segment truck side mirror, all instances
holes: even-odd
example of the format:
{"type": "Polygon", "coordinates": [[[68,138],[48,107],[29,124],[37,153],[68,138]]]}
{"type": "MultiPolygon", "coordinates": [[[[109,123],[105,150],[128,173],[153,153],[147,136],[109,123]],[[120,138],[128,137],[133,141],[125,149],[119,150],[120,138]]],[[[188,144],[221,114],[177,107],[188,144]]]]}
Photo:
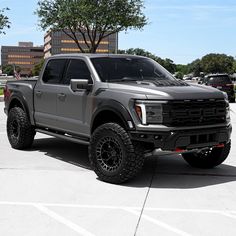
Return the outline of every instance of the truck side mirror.
{"type": "Polygon", "coordinates": [[[91,90],[92,86],[93,85],[89,84],[89,80],[87,79],[71,79],[70,84],[72,91],[77,92],[75,91],[84,90],[91,90]]]}

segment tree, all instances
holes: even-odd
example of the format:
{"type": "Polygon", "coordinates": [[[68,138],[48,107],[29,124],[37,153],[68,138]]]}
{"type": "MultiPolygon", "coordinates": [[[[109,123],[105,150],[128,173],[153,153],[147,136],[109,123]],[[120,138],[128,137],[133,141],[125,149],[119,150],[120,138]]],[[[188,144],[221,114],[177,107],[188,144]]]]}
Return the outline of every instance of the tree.
{"type": "Polygon", "coordinates": [[[39,75],[42,68],[45,60],[43,58],[39,63],[35,65],[32,71],[33,76],[38,76],[39,75]]]}
{"type": "Polygon", "coordinates": [[[185,75],[189,73],[189,69],[188,65],[177,64],[176,67],[176,72],[179,73],[181,74],[179,75],[185,75]]]}
{"type": "Polygon", "coordinates": [[[76,43],[81,52],[86,52],[95,53],[101,41],[110,35],[122,31],[130,29],[142,29],[147,24],[147,20],[141,9],[144,8],[142,0],[67,0],[40,0],[38,3],[38,9],[35,11],[39,18],[39,26],[44,30],[50,29],[55,30],[61,30],[76,43]],[[82,37],[87,49],[84,49],[79,41],[79,36],[82,37]]]}
{"type": "Polygon", "coordinates": [[[123,50],[119,50],[118,53],[123,54],[137,55],[147,57],[152,59],[156,61],[158,60],[158,57],[150,52],[147,51],[143,49],[139,48],[129,48],[131,49],[123,50]]]}
{"type": "Polygon", "coordinates": [[[200,59],[196,59],[196,60],[189,64],[188,65],[188,73],[193,73],[195,77],[196,76],[200,76],[200,73],[204,70],[202,65],[202,61],[200,59]]]}
{"type": "Polygon", "coordinates": [[[234,60],[233,67],[233,72],[236,73],[236,60],[234,60]]]}
{"type": "MultiPolygon", "coordinates": [[[[4,74],[6,74],[10,76],[14,76],[14,67],[13,65],[4,65],[2,68],[3,75],[4,74]]],[[[16,72],[19,73],[20,73],[21,69],[19,66],[16,66],[15,69],[16,67],[16,72]]]]}
{"type": "Polygon", "coordinates": [[[181,72],[179,71],[175,73],[175,78],[180,79],[182,80],[184,76],[185,75],[181,72]]]}
{"type": "Polygon", "coordinates": [[[4,9],[0,9],[0,34],[5,34],[5,33],[4,29],[6,28],[10,28],[10,22],[8,17],[4,14],[6,10],[9,10],[9,8],[2,8],[4,9]]]}
{"type": "Polygon", "coordinates": [[[233,71],[234,58],[232,56],[228,56],[224,54],[208,54],[202,58],[201,63],[203,71],[207,73],[227,73],[231,74],[233,71]]]}
{"type": "Polygon", "coordinates": [[[172,60],[167,58],[163,60],[162,59],[163,63],[160,63],[161,65],[171,73],[174,74],[176,71],[176,66],[172,60]]]}

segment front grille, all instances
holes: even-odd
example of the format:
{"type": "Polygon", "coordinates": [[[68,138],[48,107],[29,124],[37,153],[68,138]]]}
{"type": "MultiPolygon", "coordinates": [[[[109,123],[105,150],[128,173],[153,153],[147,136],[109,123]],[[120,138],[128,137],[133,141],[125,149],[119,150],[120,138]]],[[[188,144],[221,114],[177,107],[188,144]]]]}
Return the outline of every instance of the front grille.
{"type": "Polygon", "coordinates": [[[185,100],[183,101],[177,101],[169,102],[163,106],[163,120],[165,121],[165,125],[170,126],[186,126],[203,125],[218,124],[226,122],[226,111],[227,105],[226,101],[222,100],[185,100]]]}

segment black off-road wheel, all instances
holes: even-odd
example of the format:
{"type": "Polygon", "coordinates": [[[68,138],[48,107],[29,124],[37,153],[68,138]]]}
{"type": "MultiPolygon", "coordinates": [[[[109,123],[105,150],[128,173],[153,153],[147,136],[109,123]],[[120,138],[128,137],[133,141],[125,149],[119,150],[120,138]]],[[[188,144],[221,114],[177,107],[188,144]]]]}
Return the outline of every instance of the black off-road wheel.
{"type": "Polygon", "coordinates": [[[206,169],[215,167],[221,164],[225,161],[228,156],[230,152],[231,146],[231,142],[229,142],[223,147],[215,147],[211,149],[207,150],[197,153],[183,153],[182,155],[184,159],[190,166],[198,168],[206,169]]]}
{"type": "Polygon", "coordinates": [[[89,157],[92,168],[101,180],[107,182],[117,184],[123,183],[135,177],[139,172],[142,168],[144,163],[144,149],[140,143],[132,142],[127,132],[119,125],[115,123],[107,123],[102,125],[95,130],[92,136],[89,148],[89,157]]]}
{"type": "Polygon", "coordinates": [[[27,115],[23,109],[19,107],[15,107],[10,110],[7,121],[7,133],[9,141],[12,147],[12,148],[21,150],[26,149],[31,147],[34,139],[35,133],[35,131],[30,122],[27,116],[27,115]]]}

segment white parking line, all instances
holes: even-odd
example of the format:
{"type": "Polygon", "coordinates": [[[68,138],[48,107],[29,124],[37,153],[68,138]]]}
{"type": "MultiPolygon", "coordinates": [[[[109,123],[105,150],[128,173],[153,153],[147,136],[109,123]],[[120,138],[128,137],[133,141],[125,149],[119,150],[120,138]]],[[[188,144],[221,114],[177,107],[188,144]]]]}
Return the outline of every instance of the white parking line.
{"type": "Polygon", "coordinates": [[[11,205],[28,206],[35,206],[35,204],[44,205],[42,206],[51,207],[62,207],[79,208],[97,209],[115,209],[113,210],[122,209],[130,209],[141,210],[141,207],[134,207],[116,206],[98,205],[89,205],[73,204],[53,203],[31,202],[14,202],[4,201],[0,201],[0,205],[11,205]]]}
{"type": "MultiPolygon", "coordinates": [[[[198,209],[187,209],[171,208],[158,208],[146,207],[145,210],[148,211],[156,211],[173,212],[184,212],[199,213],[203,213],[220,214],[225,213],[225,211],[218,210],[214,210],[198,209]]],[[[230,212],[232,211],[227,211],[230,212]]]]}
{"type": "MultiPolygon", "coordinates": [[[[18,202],[0,201],[0,205],[24,206],[30,206],[35,207],[42,212],[50,216],[54,219],[64,224],[75,231],[83,235],[90,236],[94,235],[81,227],[73,223],[65,218],[50,210],[46,207],[63,207],[76,208],[99,209],[106,209],[119,210],[123,210],[132,214],[138,216],[140,215],[141,207],[116,206],[104,205],[92,205],[70,204],[57,203],[23,202],[18,202]]],[[[236,211],[233,210],[229,211],[219,210],[197,209],[192,209],[170,208],[158,208],[146,207],[144,211],[153,211],[174,212],[178,212],[201,213],[218,214],[235,219],[236,219],[236,211]]],[[[163,222],[155,219],[145,214],[142,214],[142,218],[160,227],[164,228],[177,234],[183,236],[191,236],[187,233],[163,222]]]]}
{"type": "Polygon", "coordinates": [[[230,213],[222,212],[221,214],[228,217],[236,219],[236,215],[233,215],[236,213],[232,212],[230,213]]]}
{"type": "Polygon", "coordinates": [[[86,230],[78,225],[73,223],[65,218],[66,217],[61,216],[50,210],[44,206],[40,204],[34,204],[34,208],[35,207],[42,212],[46,214],[57,221],[65,225],[73,230],[78,233],[85,236],[93,236],[95,235],[91,233],[86,230]]]}
{"type": "MultiPolygon", "coordinates": [[[[160,227],[164,228],[169,231],[173,232],[178,235],[185,236],[191,236],[191,235],[183,231],[178,229],[175,227],[170,226],[170,225],[163,222],[155,219],[144,214],[142,214],[142,218],[153,223],[154,224],[160,227]]],[[[123,209],[135,215],[139,216],[140,214],[140,213],[134,210],[128,209],[123,209]]]]}
{"type": "MultiPolygon", "coordinates": [[[[0,205],[11,205],[30,206],[35,206],[35,204],[44,205],[42,206],[49,207],[60,207],[79,208],[98,209],[106,209],[121,210],[119,209],[128,210],[141,211],[142,208],[140,207],[119,206],[103,205],[87,205],[77,204],[57,203],[53,203],[33,202],[16,202],[4,201],[0,201],[0,205]]],[[[145,211],[154,211],[173,212],[182,212],[201,213],[224,214],[236,214],[236,210],[230,210],[226,211],[222,210],[218,210],[198,209],[192,209],[172,208],[163,208],[149,207],[145,207],[145,211]]]]}

